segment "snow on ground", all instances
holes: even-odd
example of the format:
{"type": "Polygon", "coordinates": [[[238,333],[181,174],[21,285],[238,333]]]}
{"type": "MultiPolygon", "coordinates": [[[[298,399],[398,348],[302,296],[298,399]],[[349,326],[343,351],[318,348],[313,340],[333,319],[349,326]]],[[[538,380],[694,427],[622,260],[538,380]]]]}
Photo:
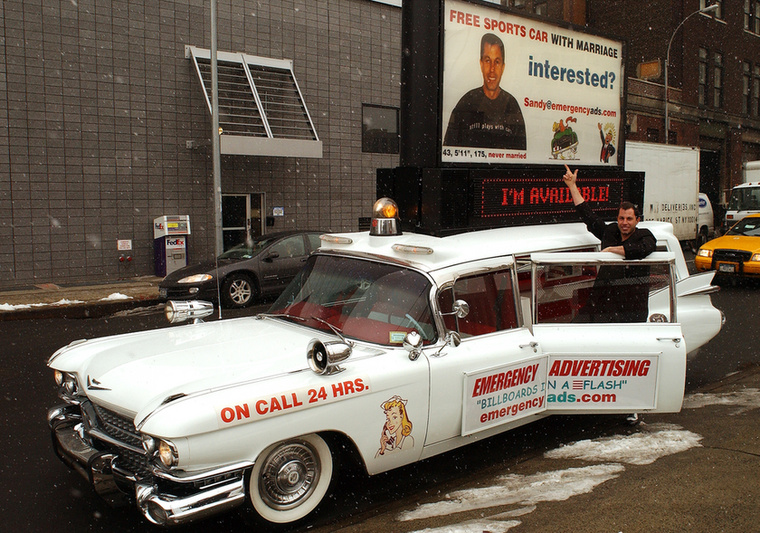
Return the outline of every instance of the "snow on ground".
{"type": "Polygon", "coordinates": [[[642,427],[646,431],[624,436],[617,436],[581,441],[549,451],[544,455],[548,458],[559,459],[578,459],[590,462],[594,461],[617,462],[639,465],[651,464],[659,458],[681,452],[700,445],[701,436],[683,429],[679,426],[667,424],[653,424],[642,427]]]}
{"type": "MultiPolygon", "coordinates": [[[[672,424],[641,424],[637,433],[579,441],[547,452],[544,456],[551,459],[577,459],[601,464],[540,473],[526,476],[514,474],[499,476],[491,486],[460,490],[448,493],[442,501],[423,504],[414,509],[400,513],[396,519],[406,521],[452,515],[463,511],[483,510],[480,517],[441,527],[419,530],[414,533],[480,533],[484,531],[504,533],[521,523],[517,517],[532,512],[540,502],[566,500],[576,495],[592,492],[597,486],[622,474],[625,470],[624,464],[639,465],[649,464],[660,458],[700,446],[701,436],[672,424]],[[487,509],[502,510],[506,506],[516,506],[512,510],[490,514],[487,509]]],[[[718,394],[692,394],[684,397],[684,409],[693,409],[715,405],[737,407],[733,415],[760,408],[760,389],[746,389],[738,392],[718,394]]]]}
{"type": "Polygon", "coordinates": [[[58,306],[85,303],[85,302],[80,300],[76,300],[62,299],[57,302],[51,303],[44,303],[22,304],[0,304],[0,311],[10,311],[28,309],[35,307],[42,307],[51,305],[54,306],[58,306]]]}
{"type": "Polygon", "coordinates": [[[747,411],[760,408],[760,390],[753,388],[749,388],[737,392],[720,394],[700,393],[692,394],[685,397],[683,405],[684,409],[691,409],[704,407],[712,405],[735,406],[738,408],[730,414],[740,414],[747,411]]]}
{"type": "MultiPolygon", "coordinates": [[[[76,300],[62,299],[53,303],[12,304],[5,303],[0,305],[0,311],[9,311],[29,309],[31,308],[49,306],[60,306],[87,303],[82,300],[76,300]]],[[[117,292],[109,295],[109,296],[99,299],[98,301],[111,301],[132,299],[132,297],[117,292]]]]}
{"type": "Polygon", "coordinates": [[[455,491],[447,495],[445,500],[421,505],[415,509],[401,513],[397,519],[403,521],[449,515],[460,512],[499,506],[512,505],[527,506],[546,501],[562,501],[579,494],[589,493],[598,485],[616,477],[625,469],[622,465],[610,464],[603,464],[563,470],[539,473],[527,476],[512,474],[498,477],[495,484],[490,486],[455,491]]]}

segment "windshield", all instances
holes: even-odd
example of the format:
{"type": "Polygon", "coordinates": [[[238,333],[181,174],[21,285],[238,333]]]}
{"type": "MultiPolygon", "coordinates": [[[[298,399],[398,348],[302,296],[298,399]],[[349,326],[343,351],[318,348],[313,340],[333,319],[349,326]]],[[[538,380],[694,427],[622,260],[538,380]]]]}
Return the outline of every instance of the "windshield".
{"type": "Polygon", "coordinates": [[[406,333],[415,330],[420,333],[426,345],[437,340],[429,300],[431,289],[431,282],[420,273],[398,266],[351,258],[318,255],[310,257],[305,267],[273,304],[268,313],[300,318],[298,322],[325,331],[330,331],[329,324],[339,329],[346,337],[384,345],[401,345],[406,333]]]}
{"type": "Polygon", "coordinates": [[[731,228],[727,233],[729,235],[758,236],[760,236],[760,217],[749,217],[740,221],[731,228]]]}
{"type": "Polygon", "coordinates": [[[760,187],[745,187],[741,188],[733,189],[729,202],[728,209],[733,211],[752,210],[760,210],[760,187]]]}
{"type": "Polygon", "coordinates": [[[239,244],[221,254],[218,259],[249,259],[253,257],[277,239],[269,237],[261,237],[255,240],[239,244]]]}

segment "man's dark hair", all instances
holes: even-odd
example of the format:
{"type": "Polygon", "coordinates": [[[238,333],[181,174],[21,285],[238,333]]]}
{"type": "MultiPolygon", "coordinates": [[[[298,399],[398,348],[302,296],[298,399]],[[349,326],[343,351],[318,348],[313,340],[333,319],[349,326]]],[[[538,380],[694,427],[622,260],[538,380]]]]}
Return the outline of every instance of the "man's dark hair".
{"type": "Polygon", "coordinates": [[[501,49],[502,58],[504,58],[505,53],[504,49],[504,45],[501,39],[496,35],[491,33],[484,34],[481,40],[480,51],[480,58],[483,58],[484,48],[487,43],[492,46],[496,45],[501,49]]]}
{"type": "Polygon", "coordinates": [[[638,219],[641,217],[641,214],[638,206],[632,203],[627,201],[623,201],[619,206],[619,210],[626,210],[633,209],[635,217],[638,219]]]}

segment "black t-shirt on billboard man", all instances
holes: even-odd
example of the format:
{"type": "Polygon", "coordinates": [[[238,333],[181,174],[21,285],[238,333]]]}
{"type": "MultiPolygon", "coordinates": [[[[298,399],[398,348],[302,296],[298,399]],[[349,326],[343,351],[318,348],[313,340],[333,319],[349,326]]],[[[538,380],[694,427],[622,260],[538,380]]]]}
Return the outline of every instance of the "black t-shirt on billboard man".
{"type": "Polygon", "coordinates": [[[493,34],[485,34],[481,40],[480,64],[484,85],[466,93],[456,105],[450,117],[443,144],[445,146],[459,146],[522,150],[526,150],[526,138],[525,125],[521,110],[517,101],[512,95],[501,89],[499,85],[504,71],[504,47],[500,38],[493,34]]]}

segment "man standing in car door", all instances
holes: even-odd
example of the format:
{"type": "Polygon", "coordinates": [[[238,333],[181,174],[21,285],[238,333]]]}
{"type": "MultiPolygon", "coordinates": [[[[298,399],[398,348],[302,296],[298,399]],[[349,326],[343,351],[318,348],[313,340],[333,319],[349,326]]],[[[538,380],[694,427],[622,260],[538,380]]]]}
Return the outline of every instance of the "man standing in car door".
{"type": "MultiPolygon", "coordinates": [[[[598,323],[645,322],[648,316],[649,266],[629,265],[606,265],[599,269],[591,293],[576,317],[574,321],[584,323],[591,322],[598,323]]],[[[576,184],[578,170],[572,171],[565,165],[566,170],[563,179],[569,189],[576,209],[590,232],[600,240],[602,252],[611,252],[622,256],[628,260],[643,259],[656,250],[656,239],[648,229],[637,227],[640,217],[637,207],[629,202],[623,202],[619,207],[616,224],[607,224],[598,217],[584,200],[576,184]]]]}

